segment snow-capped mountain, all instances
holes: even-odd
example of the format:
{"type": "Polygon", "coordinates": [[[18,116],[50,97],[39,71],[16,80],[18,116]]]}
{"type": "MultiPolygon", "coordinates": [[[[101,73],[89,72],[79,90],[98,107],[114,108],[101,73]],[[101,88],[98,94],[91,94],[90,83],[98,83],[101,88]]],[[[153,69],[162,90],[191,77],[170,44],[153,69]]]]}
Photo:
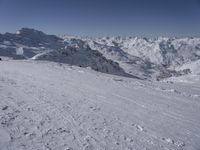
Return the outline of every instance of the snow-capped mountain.
{"type": "Polygon", "coordinates": [[[48,35],[40,31],[35,30],[33,29],[23,28],[15,34],[7,33],[3,35],[0,35],[0,55],[3,56],[11,57],[15,59],[27,59],[31,58],[36,60],[45,60],[54,61],[62,63],[65,63],[82,67],[90,67],[90,68],[100,72],[131,77],[131,75],[125,73],[123,69],[119,67],[118,63],[111,60],[107,59],[99,52],[90,48],[87,43],[79,39],[72,39],[67,42],[60,38],[56,36],[52,35],[48,35]]]}
{"type": "MultiPolygon", "coordinates": [[[[190,72],[189,70],[179,70],[179,72],[175,71],[185,64],[192,62],[198,61],[200,58],[200,38],[166,38],[162,37],[154,39],[149,38],[127,37],[105,37],[101,38],[86,38],[84,39],[92,49],[100,51],[105,57],[113,60],[119,63],[122,68],[128,73],[145,78],[146,77],[155,77],[159,79],[176,75],[178,76],[190,72]]],[[[191,69],[189,67],[184,69],[191,69]]]]}
{"type": "Polygon", "coordinates": [[[40,31],[35,30],[33,29],[23,28],[14,34],[10,33],[0,34],[0,55],[14,58],[15,59],[28,59],[30,58],[40,60],[47,60],[76,65],[82,67],[89,67],[97,71],[111,74],[127,76],[132,76],[144,79],[155,79],[159,80],[174,76],[180,76],[186,74],[193,73],[192,71],[191,65],[184,65],[187,64],[192,64],[196,66],[195,62],[200,60],[200,38],[166,38],[162,37],[153,39],[149,38],[127,37],[110,37],[94,38],[74,36],[63,36],[59,37],[54,35],[48,35],[40,31]]]}
{"type": "Polygon", "coordinates": [[[53,35],[47,35],[40,31],[35,30],[33,29],[23,28],[16,33],[17,34],[9,33],[1,34],[0,37],[0,55],[10,57],[17,59],[31,58],[32,57],[39,53],[41,53],[48,50],[57,49],[63,47],[62,39],[57,37],[53,35]]]}
{"type": "Polygon", "coordinates": [[[148,38],[126,37],[125,38],[119,37],[115,37],[111,38],[107,37],[108,38],[98,38],[94,39],[95,42],[99,44],[108,46],[113,47],[117,47],[119,48],[128,54],[134,56],[141,58],[144,60],[151,62],[157,65],[161,65],[169,67],[174,67],[181,64],[191,60],[196,60],[200,58],[200,38],[162,38],[152,39],[148,38]]]}

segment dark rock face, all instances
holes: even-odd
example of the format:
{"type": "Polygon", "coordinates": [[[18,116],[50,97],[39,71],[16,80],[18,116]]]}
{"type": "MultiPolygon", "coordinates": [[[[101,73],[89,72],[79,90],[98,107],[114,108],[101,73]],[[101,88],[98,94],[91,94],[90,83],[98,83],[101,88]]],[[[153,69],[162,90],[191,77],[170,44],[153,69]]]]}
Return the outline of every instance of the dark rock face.
{"type": "Polygon", "coordinates": [[[158,75],[156,79],[158,80],[156,81],[158,81],[171,77],[176,77],[184,75],[191,73],[191,70],[189,69],[186,69],[178,71],[172,70],[165,70],[165,71],[160,73],[160,75],[158,75]]]}

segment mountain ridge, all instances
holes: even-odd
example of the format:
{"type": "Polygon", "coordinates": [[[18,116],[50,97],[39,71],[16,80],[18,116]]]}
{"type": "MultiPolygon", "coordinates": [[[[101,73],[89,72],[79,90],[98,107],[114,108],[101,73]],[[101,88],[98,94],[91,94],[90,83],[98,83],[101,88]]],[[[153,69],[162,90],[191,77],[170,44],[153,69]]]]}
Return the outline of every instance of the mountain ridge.
{"type": "Polygon", "coordinates": [[[119,75],[137,77],[143,79],[155,79],[159,80],[173,76],[179,76],[191,73],[190,68],[186,68],[183,66],[186,64],[200,60],[200,38],[194,38],[190,37],[184,38],[169,38],[165,37],[153,38],[125,37],[107,37],[97,38],[74,36],[61,36],[49,35],[37,30],[26,28],[22,28],[16,33],[10,33],[0,34],[0,55],[11,57],[15,59],[29,59],[31,58],[39,60],[47,60],[85,67],[90,67],[95,70],[101,72],[119,75]],[[183,71],[180,68],[185,68],[183,71]]]}
{"type": "Polygon", "coordinates": [[[117,63],[111,60],[107,59],[99,52],[95,50],[90,49],[90,47],[84,41],[80,40],[73,40],[66,42],[61,38],[54,35],[48,35],[40,31],[32,29],[27,28],[23,28],[14,34],[10,33],[6,33],[0,36],[0,55],[3,56],[11,57],[15,59],[27,59],[42,60],[46,60],[53,61],[61,63],[65,63],[82,67],[90,67],[91,69],[105,73],[124,76],[133,77],[133,76],[126,73],[124,71],[117,63]]]}

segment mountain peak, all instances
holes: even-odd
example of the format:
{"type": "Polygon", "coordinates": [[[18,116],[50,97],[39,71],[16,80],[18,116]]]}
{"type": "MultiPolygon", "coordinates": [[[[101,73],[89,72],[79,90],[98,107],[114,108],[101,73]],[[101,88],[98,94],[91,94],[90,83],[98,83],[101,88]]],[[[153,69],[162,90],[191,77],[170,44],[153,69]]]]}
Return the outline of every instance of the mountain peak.
{"type": "Polygon", "coordinates": [[[26,28],[21,28],[18,32],[17,30],[17,34],[25,35],[36,34],[40,34],[44,35],[46,34],[41,31],[35,30],[36,29],[26,28]]]}

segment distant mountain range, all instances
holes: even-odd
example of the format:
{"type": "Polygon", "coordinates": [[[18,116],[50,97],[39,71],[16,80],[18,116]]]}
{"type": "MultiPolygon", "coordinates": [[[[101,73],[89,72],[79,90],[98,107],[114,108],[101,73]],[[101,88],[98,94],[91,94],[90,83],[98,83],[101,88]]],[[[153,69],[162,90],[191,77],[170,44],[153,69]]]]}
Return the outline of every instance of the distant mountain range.
{"type": "Polygon", "coordinates": [[[53,35],[48,35],[40,31],[35,30],[33,29],[23,28],[16,33],[10,33],[0,34],[0,56],[10,57],[14,59],[25,59],[46,60],[75,65],[82,67],[86,67],[105,73],[133,77],[137,77],[141,79],[153,79],[162,80],[162,79],[174,76],[179,76],[192,73],[197,72],[195,68],[200,68],[200,38],[166,38],[162,37],[154,39],[149,38],[127,37],[113,37],[91,38],[84,38],[73,36],[64,36],[60,37],[53,35]]]}

